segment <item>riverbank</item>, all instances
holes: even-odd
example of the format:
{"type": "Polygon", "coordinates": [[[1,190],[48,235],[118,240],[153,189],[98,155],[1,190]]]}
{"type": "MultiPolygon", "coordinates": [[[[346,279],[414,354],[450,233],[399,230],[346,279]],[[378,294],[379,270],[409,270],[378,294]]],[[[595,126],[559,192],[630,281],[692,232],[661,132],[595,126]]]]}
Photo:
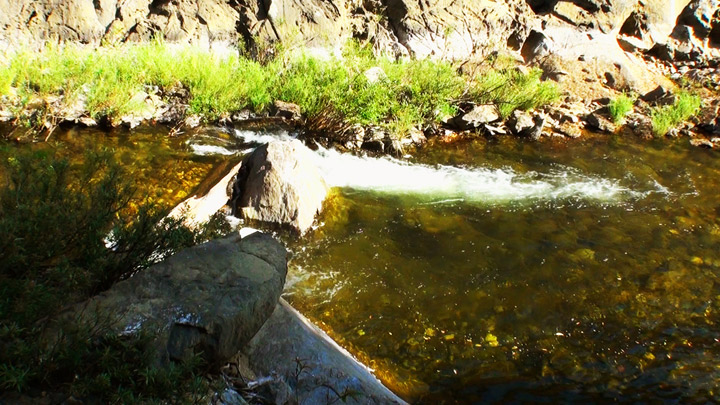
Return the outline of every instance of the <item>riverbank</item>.
{"type": "Polygon", "coordinates": [[[172,127],[172,134],[204,124],[283,123],[296,126],[309,139],[346,150],[362,149],[399,155],[436,137],[442,142],[477,136],[498,136],[507,134],[539,140],[544,137],[578,138],[585,130],[636,135],[643,138],[687,136],[698,146],[714,147],[720,143],[717,111],[719,107],[713,78],[720,74],[711,69],[695,81],[684,79],[676,85],[669,81],[644,94],[607,87],[590,91],[578,84],[578,78],[562,79],[568,72],[555,76],[525,63],[519,53],[494,54],[479,62],[458,62],[404,59],[395,60],[373,54],[371,48],[352,41],[336,53],[275,45],[265,51],[266,57],[259,61],[233,47],[211,50],[170,44],[158,40],[143,44],[121,44],[92,47],[71,44],[49,45],[37,52],[11,52],[0,66],[0,119],[16,128],[6,136],[17,141],[48,140],[58,126],[76,125],[105,128],[160,124],[172,127]]]}

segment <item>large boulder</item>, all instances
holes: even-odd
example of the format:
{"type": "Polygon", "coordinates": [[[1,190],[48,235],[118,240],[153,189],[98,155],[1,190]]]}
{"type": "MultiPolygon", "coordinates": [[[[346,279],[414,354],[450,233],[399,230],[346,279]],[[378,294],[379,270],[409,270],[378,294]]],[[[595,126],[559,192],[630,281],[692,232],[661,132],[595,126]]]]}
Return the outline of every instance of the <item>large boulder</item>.
{"type": "Polygon", "coordinates": [[[312,324],[302,315],[281,299],[272,315],[245,349],[251,369],[257,374],[267,376],[275,376],[268,393],[273,403],[286,403],[288,398],[293,398],[297,404],[326,404],[333,403],[356,404],[402,404],[406,403],[381,384],[366,367],[357,361],[321,330],[312,324]]]}
{"type": "Polygon", "coordinates": [[[287,252],[281,244],[266,234],[256,233],[242,239],[238,234],[180,251],[166,260],[114,285],[111,289],[69,310],[63,319],[71,318],[93,323],[106,322],[109,330],[121,334],[136,333],[142,331],[153,335],[160,362],[184,359],[193,354],[202,352],[206,360],[214,364],[222,363],[236,354],[258,331],[274,310],[284,286],[287,269],[287,252]]]}
{"type": "Polygon", "coordinates": [[[235,181],[231,203],[234,214],[248,220],[269,223],[286,226],[302,234],[312,227],[315,215],[322,210],[322,204],[329,190],[328,186],[314,162],[310,151],[299,140],[290,141],[274,141],[259,147],[244,159],[235,181]]]}

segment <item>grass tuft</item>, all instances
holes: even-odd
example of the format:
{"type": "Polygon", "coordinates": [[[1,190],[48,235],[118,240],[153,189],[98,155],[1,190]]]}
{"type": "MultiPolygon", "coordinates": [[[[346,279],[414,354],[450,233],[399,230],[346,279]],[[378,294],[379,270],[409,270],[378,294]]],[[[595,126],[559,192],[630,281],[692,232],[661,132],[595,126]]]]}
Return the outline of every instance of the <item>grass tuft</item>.
{"type": "Polygon", "coordinates": [[[635,99],[623,93],[617,97],[611,100],[608,106],[609,112],[612,119],[615,124],[619,124],[623,122],[626,115],[632,112],[635,99]]]}
{"type": "Polygon", "coordinates": [[[472,90],[472,96],[481,102],[497,104],[499,113],[503,119],[509,117],[512,112],[518,109],[523,110],[530,110],[557,101],[561,95],[558,87],[554,82],[541,81],[542,71],[538,69],[533,69],[527,74],[515,69],[504,69],[502,70],[491,70],[481,74],[472,90]]]}
{"type": "Polygon", "coordinates": [[[669,131],[689,119],[697,113],[701,107],[702,103],[700,97],[689,92],[685,91],[681,91],[677,95],[675,102],[671,105],[658,107],[651,109],[651,113],[652,125],[654,134],[659,137],[666,135],[669,131]]]}

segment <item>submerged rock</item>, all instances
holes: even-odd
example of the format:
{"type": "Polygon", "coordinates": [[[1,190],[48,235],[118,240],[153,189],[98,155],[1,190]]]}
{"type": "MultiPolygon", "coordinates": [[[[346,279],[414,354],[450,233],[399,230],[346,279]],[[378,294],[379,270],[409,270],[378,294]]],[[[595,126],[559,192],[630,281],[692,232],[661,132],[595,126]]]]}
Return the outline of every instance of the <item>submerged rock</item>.
{"type": "Polygon", "coordinates": [[[281,244],[267,234],[255,233],[243,239],[238,235],[233,235],[184,250],[128,279],[115,284],[111,289],[73,308],[67,315],[89,322],[108,322],[109,329],[121,334],[133,334],[141,331],[151,333],[158,350],[159,361],[180,360],[201,352],[208,361],[215,364],[221,363],[232,357],[253,337],[273,311],[282,291],[287,271],[287,252],[281,244]]]}
{"type": "Polygon", "coordinates": [[[234,184],[231,206],[235,215],[251,220],[286,226],[302,234],[310,229],[316,214],[322,210],[322,204],[329,190],[327,185],[307,148],[298,140],[291,141],[274,141],[259,147],[244,159],[234,184]]]}

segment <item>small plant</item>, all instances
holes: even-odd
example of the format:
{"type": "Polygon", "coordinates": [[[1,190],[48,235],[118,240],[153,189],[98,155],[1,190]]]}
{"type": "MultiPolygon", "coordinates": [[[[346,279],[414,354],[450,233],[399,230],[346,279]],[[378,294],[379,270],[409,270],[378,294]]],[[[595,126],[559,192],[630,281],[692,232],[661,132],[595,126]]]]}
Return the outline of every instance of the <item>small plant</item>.
{"type": "Polygon", "coordinates": [[[615,124],[619,124],[623,122],[626,115],[632,112],[635,99],[623,93],[617,97],[611,100],[608,106],[609,112],[612,119],[615,124]]]}
{"type": "Polygon", "coordinates": [[[530,110],[556,101],[560,95],[560,91],[555,83],[545,81],[541,81],[542,71],[538,69],[533,69],[527,74],[515,69],[506,70],[490,70],[480,74],[474,87],[471,91],[471,98],[478,100],[483,103],[491,103],[497,105],[499,113],[503,119],[509,117],[512,112],[518,109],[523,110],[530,110]]]}
{"type": "Polygon", "coordinates": [[[677,94],[675,101],[672,105],[658,107],[651,109],[651,115],[653,131],[655,135],[659,137],[665,135],[672,129],[689,119],[697,113],[700,108],[702,103],[700,97],[684,90],[677,94]]]}

